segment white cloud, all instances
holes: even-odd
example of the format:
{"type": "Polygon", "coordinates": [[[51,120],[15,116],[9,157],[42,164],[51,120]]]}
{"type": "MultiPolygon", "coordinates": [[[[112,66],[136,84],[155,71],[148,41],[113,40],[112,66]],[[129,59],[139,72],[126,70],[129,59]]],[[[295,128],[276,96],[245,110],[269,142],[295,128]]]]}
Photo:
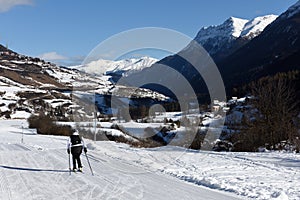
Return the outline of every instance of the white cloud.
{"type": "Polygon", "coordinates": [[[36,56],[44,60],[49,61],[58,65],[65,66],[71,66],[80,65],[83,61],[85,57],[86,56],[72,56],[68,57],[63,55],[61,55],[56,52],[49,52],[42,54],[38,56],[36,56]]]}
{"type": "Polygon", "coordinates": [[[33,5],[33,0],[0,0],[0,12],[5,12],[9,10],[13,7],[19,5],[33,5]]]}
{"type": "Polygon", "coordinates": [[[44,60],[51,61],[58,61],[67,60],[68,58],[68,57],[61,55],[60,55],[56,52],[49,52],[38,56],[40,58],[44,60]]]}

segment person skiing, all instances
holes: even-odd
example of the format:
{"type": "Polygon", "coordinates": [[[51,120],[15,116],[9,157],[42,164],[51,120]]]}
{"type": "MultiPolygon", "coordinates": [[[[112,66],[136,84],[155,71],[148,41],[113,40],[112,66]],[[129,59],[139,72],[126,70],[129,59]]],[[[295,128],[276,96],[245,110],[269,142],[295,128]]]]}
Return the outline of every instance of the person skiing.
{"type": "Polygon", "coordinates": [[[73,170],[74,172],[77,171],[76,165],[76,161],[78,165],[78,171],[81,172],[82,172],[82,165],[81,161],[80,156],[82,152],[83,149],[85,153],[87,152],[87,148],[82,137],[80,137],[78,131],[76,130],[74,130],[73,133],[68,140],[67,145],[67,153],[70,154],[71,152],[72,156],[73,166],[73,170]]]}

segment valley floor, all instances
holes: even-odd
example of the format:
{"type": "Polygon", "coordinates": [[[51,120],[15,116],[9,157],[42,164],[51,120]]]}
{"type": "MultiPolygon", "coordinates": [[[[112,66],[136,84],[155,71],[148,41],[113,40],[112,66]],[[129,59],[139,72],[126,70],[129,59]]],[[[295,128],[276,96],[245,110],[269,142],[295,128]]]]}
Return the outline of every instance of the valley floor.
{"type": "Polygon", "coordinates": [[[185,150],[180,148],[170,146],[152,149],[135,149],[123,144],[118,144],[111,142],[94,142],[87,139],[88,149],[88,156],[94,171],[95,176],[91,175],[86,158],[82,155],[82,159],[84,167],[84,174],[78,173],[69,175],[68,164],[68,155],[66,151],[66,137],[35,135],[34,130],[24,129],[23,142],[22,141],[22,123],[26,124],[25,121],[9,120],[2,120],[0,128],[0,199],[22,200],[27,199],[147,199],[237,199],[300,199],[299,189],[300,181],[300,155],[289,153],[223,153],[185,150]]]}

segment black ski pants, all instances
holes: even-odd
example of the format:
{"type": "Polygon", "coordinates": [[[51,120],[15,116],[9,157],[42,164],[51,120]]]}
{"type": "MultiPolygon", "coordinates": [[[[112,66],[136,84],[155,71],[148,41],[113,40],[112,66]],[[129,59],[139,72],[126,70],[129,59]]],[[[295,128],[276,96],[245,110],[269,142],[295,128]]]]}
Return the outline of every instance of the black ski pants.
{"type": "Polygon", "coordinates": [[[77,146],[79,147],[72,147],[71,150],[73,163],[73,167],[74,169],[77,168],[76,166],[76,162],[78,164],[78,168],[82,168],[82,165],[80,157],[82,150],[82,146],[77,146]]]}

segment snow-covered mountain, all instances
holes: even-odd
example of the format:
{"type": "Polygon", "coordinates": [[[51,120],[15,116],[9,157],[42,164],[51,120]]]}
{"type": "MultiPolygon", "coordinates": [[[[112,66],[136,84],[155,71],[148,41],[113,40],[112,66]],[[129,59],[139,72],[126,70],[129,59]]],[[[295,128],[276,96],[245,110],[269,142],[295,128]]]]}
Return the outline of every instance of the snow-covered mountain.
{"type": "Polygon", "coordinates": [[[126,76],[132,73],[143,70],[145,68],[150,67],[150,66],[158,61],[157,59],[149,57],[142,57],[140,58],[134,58],[115,61],[102,59],[94,61],[91,62],[86,65],[83,65],[71,67],[90,74],[103,75],[109,75],[126,76]]]}
{"type": "Polygon", "coordinates": [[[23,118],[33,113],[37,113],[42,110],[48,113],[57,113],[56,109],[64,110],[60,117],[65,118],[69,118],[71,113],[75,110],[79,112],[83,115],[86,115],[83,105],[78,104],[74,99],[74,94],[80,95],[75,99],[83,97],[93,99],[94,94],[96,94],[95,101],[100,112],[104,114],[108,114],[112,112],[108,104],[110,96],[116,96],[121,99],[122,103],[130,100],[137,104],[144,99],[155,101],[163,101],[169,98],[165,96],[147,89],[128,87],[113,84],[104,77],[92,76],[86,73],[81,72],[75,69],[71,69],[57,66],[49,62],[46,62],[38,58],[34,58],[18,54],[0,45],[0,118],[23,118]]]}
{"type": "Polygon", "coordinates": [[[196,41],[203,45],[206,50],[213,56],[219,53],[231,49],[235,45],[235,41],[239,39],[240,40],[245,41],[241,43],[242,45],[246,42],[249,41],[260,34],[265,28],[267,26],[274,21],[278,17],[275,15],[267,15],[265,16],[259,17],[249,20],[232,17],[226,20],[223,24],[215,26],[205,27],[200,30],[195,38],[196,41]]]}
{"type": "MultiPolygon", "coordinates": [[[[233,87],[238,87],[264,76],[298,68],[299,58],[299,13],[299,2],[279,17],[275,15],[267,15],[250,20],[240,19],[232,17],[227,20],[222,24],[217,26],[211,26],[207,28],[202,28],[198,33],[194,40],[202,45],[214,60],[220,70],[227,92],[231,92],[233,87]],[[287,18],[289,15],[290,19],[282,20],[280,18],[287,18]],[[261,66],[269,66],[264,69],[261,66]]],[[[191,84],[197,93],[207,94],[206,85],[201,77],[195,71],[193,66],[185,60],[180,57],[179,53],[162,59],[156,63],[169,66],[184,76],[191,84]]],[[[128,77],[134,80],[143,80],[148,77],[149,71],[146,71],[128,77]]],[[[180,52],[192,54],[194,52],[193,45],[189,45],[180,52]]],[[[168,91],[162,89],[154,85],[148,88],[168,95],[168,91]]],[[[169,74],[168,78],[176,80],[176,75],[169,74]]],[[[147,69],[153,69],[154,65],[147,69]]]]}
{"type": "Polygon", "coordinates": [[[300,56],[300,28],[299,24],[300,18],[300,1],[299,1],[288,9],[273,22],[265,28],[263,32],[245,45],[240,48],[229,56],[218,63],[218,66],[223,76],[222,76],[225,83],[227,83],[227,87],[237,86],[248,83],[263,76],[268,76],[282,72],[286,72],[295,70],[299,70],[300,56]]]}
{"type": "Polygon", "coordinates": [[[250,20],[244,25],[243,30],[240,35],[242,37],[246,37],[253,38],[257,36],[270,24],[279,16],[275,15],[267,15],[265,16],[259,17],[253,18],[255,19],[250,20]]]}
{"type": "Polygon", "coordinates": [[[209,39],[221,37],[222,38],[238,38],[241,34],[245,25],[248,21],[249,20],[236,18],[234,17],[230,17],[230,18],[226,20],[223,24],[216,26],[205,27],[201,28],[197,35],[195,39],[199,42],[201,43],[205,43],[209,39]]]}

